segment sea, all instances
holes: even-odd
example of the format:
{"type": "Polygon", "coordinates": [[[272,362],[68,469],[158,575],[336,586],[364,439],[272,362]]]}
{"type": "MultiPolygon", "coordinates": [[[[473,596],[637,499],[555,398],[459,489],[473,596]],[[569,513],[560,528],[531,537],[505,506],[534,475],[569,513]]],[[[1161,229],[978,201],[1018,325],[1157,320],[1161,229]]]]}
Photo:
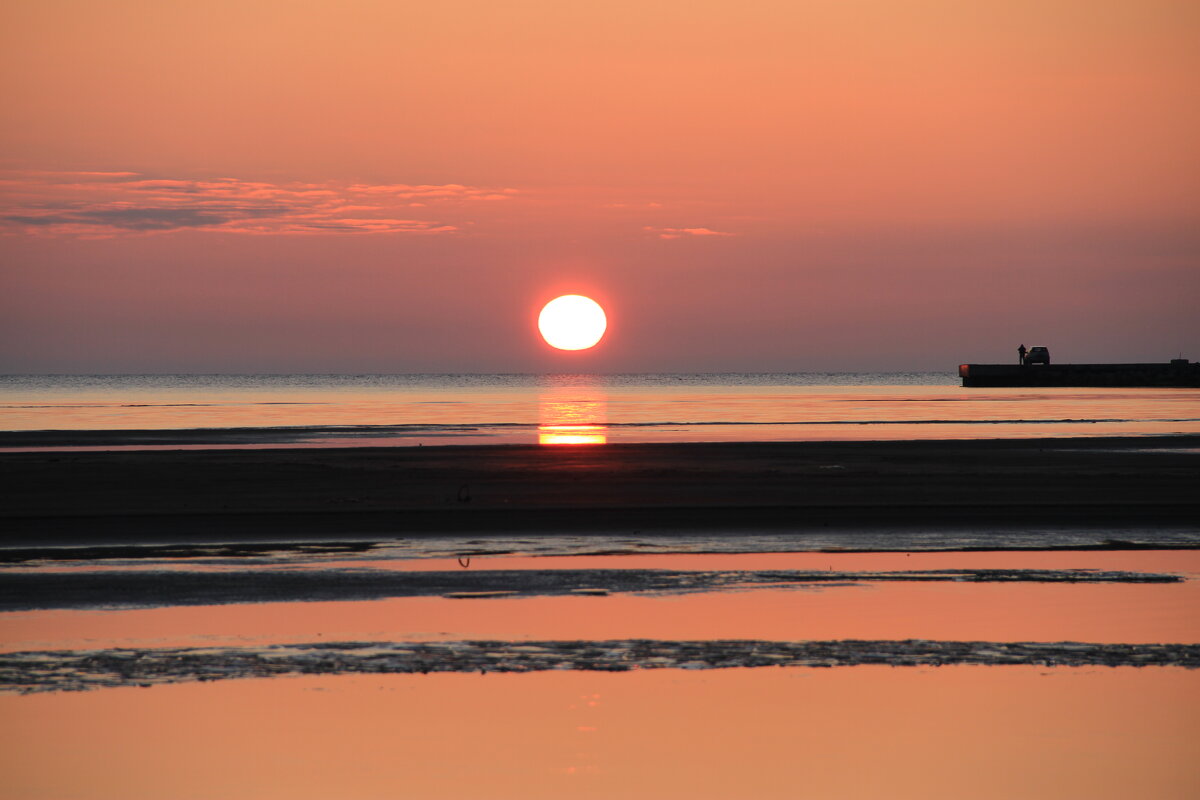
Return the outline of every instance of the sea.
{"type": "Polygon", "coordinates": [[[523,374],[4,375],[0,377],[0,449],[166,447],[424,446],[466,444],[598,444],[626,442],[884,440],[1136,436],[1200,433],[1200,390],[1184,388],[964,388],[955,374],[939,372],[859,373],[523,374]]]}

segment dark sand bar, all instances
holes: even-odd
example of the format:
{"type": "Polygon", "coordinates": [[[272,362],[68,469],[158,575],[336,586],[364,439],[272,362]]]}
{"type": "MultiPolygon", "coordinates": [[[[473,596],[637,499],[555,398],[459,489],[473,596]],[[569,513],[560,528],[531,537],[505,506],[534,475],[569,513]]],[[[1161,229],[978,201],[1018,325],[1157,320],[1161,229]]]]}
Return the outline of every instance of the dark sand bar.
{"type": "Polygon", "coordinates": [[[856,527],[1197,527],[1200,511],[1200,436],[1171,437],[937,441],[627,444],[553,447],[514,445],[333,449],[151,450],[0,452],[0,478],[5,486],[0,511],[5,545],[203,540],[210,541],[460,533],[805,530],[856,527]]]}
{"type": "Polygon", "coordinates": [[[332,642],[250,648],[184,648],[18,653],[0,655],[0,692],[80,691],[90,689],[289,675],[390,674],[448,672],[506,673],[569,670],[620,672],[648,669],[715,669],[737,667],[825,667],[874,665],[931,667],[961,664],[1120,667],[1174,666],[1194,669],[1200,666],[1200,644],[1104,644],[1069,642],[944,642],[927,640],[782,642],[743,640],[663,641],[625,640],[621,641],[433,642],[332,642]]]}
{"type": "Polygon", "coordinates": [[[1047,583],[1177,583],[1183,580],[1179,575],[1121,571],[1073,570],[935,570],[882,572],[810,571],[690,571],[618,569],[550,570],[495,570],[404,572],[362,569],[309,570],[177,571],[168,576],[156,571],[101,571],[0,573],[0,612],[57,608],[130,607],[168,605],[212,605],[221,603],[319,601],[441,596],[456,599],[577,595],[602,596],[619,593],[672,593],[742,591],[753,589],[840,588],[864,582],[1047,583]]]}

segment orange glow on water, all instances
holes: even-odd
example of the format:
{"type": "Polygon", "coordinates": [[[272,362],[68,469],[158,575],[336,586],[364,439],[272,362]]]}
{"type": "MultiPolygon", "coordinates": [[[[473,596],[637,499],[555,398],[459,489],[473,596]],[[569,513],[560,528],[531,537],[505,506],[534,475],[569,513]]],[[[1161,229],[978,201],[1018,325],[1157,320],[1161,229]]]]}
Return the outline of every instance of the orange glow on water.
{"type": "Polygon", "coordinates": [[[539,397],[539,414],[538,443],[542,445],[586,445],[605,444],[607,440],[607,396],[601,388],[594,386],[562,386],[546,391],[539,397]]]}
{"type": "MultiPolygon", "coordinates": [[[[100,385],[61,394],[15,389],[6,393],[0,413],[3,428],[10,431],[355,426],[466,426],[476,433],[471,443],[535,442],[529,425],[606,425],[608,442],[704,441],[871,440],[1133,436],[1200,432],[1195,410],[1200,392],[1184,389],[963,389],[957,385],[865,386],[800,385],[734,386],[667,384],[631,387],[606,383],[602,376],[572,376],[569,386],[522,386],[486,385],[454,389],[434,383],[364,385],[230,386],[222,385],[127,387],[100,385]],[[449,391],[455,391],[454,402],[445,402],[449,391]]],[[[301,446],[352,446],[468,443],[472,433],[458,431],[452,439],[410,431],[392,438],[340,438],[333,434],[300,442],[301,446]]],[[[253,445],[271,446],[270,434],[253,445]]]]}
{"type": "Polygon", "coordinates": [[[575,426],[563,425],[561,426],[539,426],[538,435],[538,443],[542,445],[554,445],[605,444],[607,440],[604,426],[575,426]]]}

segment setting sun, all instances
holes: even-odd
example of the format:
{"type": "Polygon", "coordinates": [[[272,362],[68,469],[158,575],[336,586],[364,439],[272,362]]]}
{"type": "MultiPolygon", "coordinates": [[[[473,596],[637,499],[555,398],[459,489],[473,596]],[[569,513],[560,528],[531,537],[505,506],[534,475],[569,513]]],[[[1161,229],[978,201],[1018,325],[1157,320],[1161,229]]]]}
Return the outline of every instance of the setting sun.
{"type": "Polygon", "coordinates": [[[590,348],[597,344],[603,336],[607,327],[606,315],[600,305],[590,298],[579,295],[563,295],[547,303],[539,313],[538,328],[545,341],[553,347],[563,350],[581,350],[590,348]]]}

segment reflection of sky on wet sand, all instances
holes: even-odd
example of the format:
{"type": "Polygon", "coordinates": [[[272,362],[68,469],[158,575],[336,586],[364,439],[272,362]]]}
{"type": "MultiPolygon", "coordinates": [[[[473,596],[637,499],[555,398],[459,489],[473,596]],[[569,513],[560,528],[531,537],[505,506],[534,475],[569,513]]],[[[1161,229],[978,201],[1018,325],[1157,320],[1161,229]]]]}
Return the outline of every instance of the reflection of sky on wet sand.
{"type": "Polygon", "coordinates": [[[607,396],[599,386],[582,385],[578,386],[558,386],[543,390],[539,397],[539,412],[538,443],[542,445],[563,445],[604,444],[607,440],[607,396]]]}
{"type": "MultiPolygon", "coordinates": [[[[560,798],[835,798],[1188,797],[1200,794],[1200,671],[1175,668],[917,667],[856,667],[677,670],[286,677],[26,695],[0,694],[0,782],[8,796],[27,798],[560,798]]],[[[393,563],[330,559],[325,566],[474,570],[579,568],[921,570],[946,568],[1117,569],[1185,574],[1190,580],[1172,584],[880,583],[794,591],[762,590],[703,594],[467,600],[427,597],[361,602],[274,603],[119,610],[78,610],[0,613],[0,648],[6,650],[227,645],[362,640],[561,639],[925,639],[991,641],[1200,642],[1200,551],[1121,552],[672,554],[635,556],[477,558],[465,569],[452,560],[428,559],[393,563]]]]}
{"type": "Polygon", "coordinates": [[[1200,790],[1200,717],[1193,712],[1198,675],[1182,669],[1072,669],[965,667],[905,669],[866,666],[834,669],[645,670],[618,674],[583,672],[306,677],[1,697],[0,765],[8,792],[23,798],[368,798],[401,797],[440,798],[839,798],[1188,797],[1200,790]]]}
{"type": "Polygon", "coordinates": [[[353,602],[275,603],[105,611],[60,610],[4,614],[0,624],[4,639],[0,651],[235,645],[337,641],[438,640],[600,640],[629,638],[668,639],[862,640],[1069,641],[1143,643],[1200,641],[1200,591],[1195,584],[931,584],[899,582],[850,586],[822,586],[806,591],[763,590],[666,596],[625,595],[474,599],[425,597],[353,602]]]}
{"type": "Polygon", "coordinates": [[[967,567],[983,569],[1119,569],[1187,574],[1183,583],[1131,584],[892,582],[841,586],[817,585],[808,590],[759,590],[667,595],[554,596],[463,600],[440,597],[418,597],[368,601],[240,604],[119,610],[60,610],[0,613],[0,651],[227,645],[367,640],[714,639],[815,640],[858,639],[922,639],[971,641],[1200,642],[1200,551],[1058,553],[766,554],[473,559],[468,570],[449,562],[405,562],[426,569],[452,569],[468,576],[473,569],[532,569],[649,567],[684,569],[916,570],[967,567]]]}

